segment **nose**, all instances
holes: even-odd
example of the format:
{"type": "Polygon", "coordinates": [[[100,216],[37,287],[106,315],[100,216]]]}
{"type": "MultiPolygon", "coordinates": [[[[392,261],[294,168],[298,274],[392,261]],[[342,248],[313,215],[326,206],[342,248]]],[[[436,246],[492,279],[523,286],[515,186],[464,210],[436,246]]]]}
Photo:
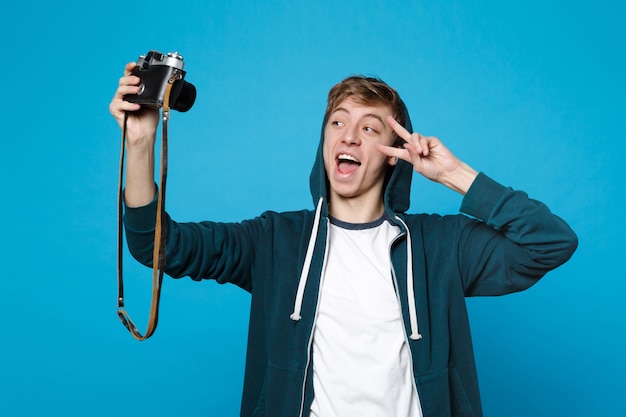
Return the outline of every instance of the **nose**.
{"type": "Polygon", "coordinates": [[[357,127],[348,127],[345,131],[343,136],[342,139],[343,142],[349,145],[360,145],[361,141],[357,127]]]}

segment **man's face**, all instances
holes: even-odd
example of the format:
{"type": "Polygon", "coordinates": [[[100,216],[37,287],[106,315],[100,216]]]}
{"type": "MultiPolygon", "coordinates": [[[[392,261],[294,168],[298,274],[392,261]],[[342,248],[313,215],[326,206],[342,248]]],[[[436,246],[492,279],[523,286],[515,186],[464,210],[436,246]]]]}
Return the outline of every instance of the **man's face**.
{"type": "Polygon", "coordinates": [[[324,162],[331,189],[330,194],[332,199],[342,198],[347,199],[365,197],[373,199],[380,202],[382,197],[382,189],[386,171],[390,164],[396,164],[390,158],[377,151],[375,144],[391,145],[394,137],[393,130],[385,121],[387,116],[392,114],[389,106],[369,106],[356,103],[350,99],[346,99],[339,104],[330,115],[324,130],[324,143],[323,148],[324,162]]]}

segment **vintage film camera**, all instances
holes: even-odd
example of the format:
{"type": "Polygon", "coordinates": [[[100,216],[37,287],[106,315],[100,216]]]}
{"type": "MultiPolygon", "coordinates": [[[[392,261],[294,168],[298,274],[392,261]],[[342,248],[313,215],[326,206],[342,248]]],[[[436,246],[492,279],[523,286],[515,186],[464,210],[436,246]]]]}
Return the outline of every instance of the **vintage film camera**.
{"type": "Polygon", "coordinates": [[[136,94],[125,96],[125,100],[152,108],[159,108],[163,107],[168,82],[173,76],[175,80],[171,90],[169,102],[170,108],[181,112],[186,112],[193,106],[196,96],[196,87],[183,79],[186,73],[183,69],[183,57],[176,52],[165,54],[152,50],[145,55],[141,55],[132,74],[141,78],[140,91],[136,94]]]}

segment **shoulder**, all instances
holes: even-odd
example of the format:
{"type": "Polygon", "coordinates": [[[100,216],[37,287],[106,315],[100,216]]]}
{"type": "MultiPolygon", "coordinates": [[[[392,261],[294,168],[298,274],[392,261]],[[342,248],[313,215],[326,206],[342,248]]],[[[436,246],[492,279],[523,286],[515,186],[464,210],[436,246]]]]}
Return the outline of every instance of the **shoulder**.
{"type": "Polygon", "coordinates": [[[256,223],[262,225],[262,228],[269,230],[276,230],[280,231],[285,230],[294,230],[301,232],[302,228],[312,224],[315,213],[311,210],[286,211],[280,212],[269,210],[264,212],[257,217],[243,222],[246,223],[256,223]]]}
{"type": "Polygon", "coordinates": [[[446,228],[463,226],[469,222],[475,221],[463,213],[453,214],[448,214],[444,215],[435,213],[427,214],[429,213],[420,213],[418,214],[404,214],[398,215],[410,230],[416,229],[439,228],[446,228]]]}

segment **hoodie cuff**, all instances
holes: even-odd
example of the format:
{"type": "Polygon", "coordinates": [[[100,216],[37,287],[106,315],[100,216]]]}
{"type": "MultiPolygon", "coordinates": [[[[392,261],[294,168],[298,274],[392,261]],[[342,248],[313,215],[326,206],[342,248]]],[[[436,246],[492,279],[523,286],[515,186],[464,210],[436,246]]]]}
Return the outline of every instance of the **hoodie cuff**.
{"type": "Polygon", "coordinates": [[[460,211],[476,218],[486,221],[489,217],[507,189],[507,188],[500,184],[481,172],[478,175],[463,199],[460,211]]]}
{"type": "Polygon", "coordinates": [[[126,206],[124,198],[124,223],[128,229],[139,232],[145,231],[146,232],[150,232],[155,229],[157,209],[158,190],[156,191],[154,199],[147,205],[139,207],[130,207],[126,206]]]}

